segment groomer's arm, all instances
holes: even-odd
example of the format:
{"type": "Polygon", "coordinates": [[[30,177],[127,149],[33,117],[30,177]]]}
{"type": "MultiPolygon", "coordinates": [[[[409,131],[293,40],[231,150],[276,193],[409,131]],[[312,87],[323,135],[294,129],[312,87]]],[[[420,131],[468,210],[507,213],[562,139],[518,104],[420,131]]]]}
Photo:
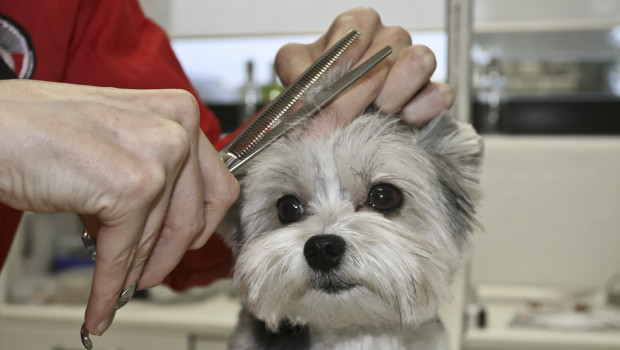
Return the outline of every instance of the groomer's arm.
{"type": "Polygon", "coordinates": [[[121,292],[138,280],[140,289],[158,284],[174,267],[187,249],[204,244],[238,194],[238,185],[200,129],[198,107],[193,96],[181,90],[164,90],[148,91],[102,88],[36,81],[0,80],[0,202],[17,209],[40,212],[72,211],[90,217],[88,230],[97,237],[97,257],[92,290],[86,313],[86,327],[91,334],[102,334],[112,321],[114,307],[121,292]]]}
{"type": "Polygon", "coordinates": [[[430,82],[430,78],[436,67],[435,55],[426,47],[421,45],[413,45],[409,33],[400,27],[391,27],[382,25],[379,15],[373,10],[365,6],[345,12],[336,18],[327,32],[319,39],[310,45],[290,44],[281,49],[276,58],[276,69],[283,83],[287,86],[314,61],[351,29],[358,29],[362,34],[345,54],[344,59],[359,63],[372,55],[387,45],[393,47],[393,52],[387,59],[374,69],[373,73],[350,89],[329,107],[344,117],[353,118],[367,106],[373,103],[387,113],[400,112],[405,122],[414,125],[420,125],[451,107],[454,100],[454,93],[451,87],[444,83],[430,82]]]}

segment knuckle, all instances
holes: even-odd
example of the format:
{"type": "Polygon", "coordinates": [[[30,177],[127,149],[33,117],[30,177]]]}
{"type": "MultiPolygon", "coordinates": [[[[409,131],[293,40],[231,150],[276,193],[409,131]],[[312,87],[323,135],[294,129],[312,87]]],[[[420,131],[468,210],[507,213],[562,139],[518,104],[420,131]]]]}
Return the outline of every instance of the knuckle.
{"type": "Polygon", "coordinates": [[[449,84],[443,83],[438,83],[436,89],[436,97],[440,106],[448,110],[453,104],[455,99],[455,93],[453,88],[449,84]]]}
{"type": "Polygon", "coordinates": [[[180,125],[172,122],[168,127],[165,143],[161,145],[164,147],[163,151],[167,158],[177,164],[185,159],[188,155],[190,151],[190,144],[189,135],[186,129],[180,125]]]}
{"type": "Polygon", "coordinates": [[[96,300],[96,302],[104,308],[109,310],[113,310],[115,306],[118,301],[118,293],[112,293],[107,291],[101,291],[96,288],[92,288],[90,295],[90,300],[96,300]]]}
{"type": "Polygon", "coordinates": [[[196,235],[201,233],[204,229],[206,225],[206,216],[203,209],[201,212],[188,222],[189,226],[187,231],[188,233],[188,239],[193,239],[196,235]]]}
{"type": "Polygon", "coordinates": [[[159,112],[164,114],[173,119],[189,131],[194,131],[199,129],[200,119],[200,107],[194,96],[188,91],[180,89],[159,90],[156,99],[159,112]]]}
{"type": "Polygon", "coordinates": [[[276,67],[282,66],[290,60],[295,52],[299,50],[299,48],[303,46],[302,44],[296,43],[287,43],[279,49],[276,55],[275,60],[276,67]]]}
{"type": "Polygon", "coordinates": [[[196,99],[192,94],[185,90],[176,90],[178,94],[179,112],[179,117],[181,124],[188,130],[195,130],[199,129],[200,117],[200,110],[199,105],[196,99]]]}
{"type": "Polygon", "coordinates": [[[424,45],[413,45],[410,49],[406,51],[406,58],[414,65],[425,71],[430,72],[434,71],[437,64],[435,56],[431,49],[424,45]]]}
{"type": "MultiPolygon", "coordinates": [[[[141,271],[146,262],[149,257],[153,246],[153,242],[148,241],[139,245],[136,250],[133,261],[133,265],[140,268],[138,269],[141,271]]],[[[135,276],[129,279],[134,280],[138,278],[135,276]]]]}
{"type": "Polygon", "coordinates": [[[344,12],[337,16],[332,25],[332,28],[337,27],[341,27],[351,29],[358,29],[363,30],[363,28],[375,28],[381,25],[381,19],[379,13],[371,7],[365,6],[360,6],[344,12]]]}
{"type": "Polygon", "coordinates": [[[123,181],[118,181],[123,187],[119,189],[124,192],[126,196],[134,199],[141,203],[147,203],[152,201],[162,190],[164,188],[166,179],[165,172],[160,165],[156,164],[155,162],[143,161],[124,172],[123,181]]]}
{"type": "Polygon", "coordinates": [[[173,234],[166,235],[162,234],[159,239],[166,240],[170,237],[174,237],[183,241],[189,242],[193,240],[196,236],[202,233],[206,225],[206,216],[205,212],[204,207],[196,207],[193,213],[188,213],[183,222],[176,225],[167,227],[173,234]]]}
{"type": "Polygon", "coordinates": [[[404,28],[400,26],[388,26],[390,27],[385,27],[385,30],[388,37],[395,42],[399,43],[403,43],[407,45],[411,45],[412,41],[410,33],[404,28]]]}
{"type": "Polygon", "coordinates": [[[361,19],[367,22],[377,24],[381,23],[381,19],[379,13],[373,8],[369,6],[361,6],[351,10],[350,13],[353,16],[361,19]]]}
{"type": "Polygon", "coordinates": [[[277,53],[274,60],[274,64],[275,70],[278,76],[282,82],[285,86],[290,84],[294,80],[296,72],[290,71],[291,63],[296,61],[296,55],[305,51],[307,47],[306,45],[295,43],[289,43],[280,48],[277,53]]]}

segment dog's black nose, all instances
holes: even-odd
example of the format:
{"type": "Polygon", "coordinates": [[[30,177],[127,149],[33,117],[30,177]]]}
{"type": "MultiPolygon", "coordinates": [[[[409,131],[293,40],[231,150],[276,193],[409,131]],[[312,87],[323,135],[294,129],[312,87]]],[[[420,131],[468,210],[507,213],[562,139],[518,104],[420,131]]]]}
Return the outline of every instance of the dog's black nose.
{"type": "Polygon", "coordinates": [[[311,268],[325,272],[337,267],[341,260],[345,250],[346,245],[344,240],[338,236],[330,234],[312,236],[305,244],[304,249],[304,256],[311,268]]]}

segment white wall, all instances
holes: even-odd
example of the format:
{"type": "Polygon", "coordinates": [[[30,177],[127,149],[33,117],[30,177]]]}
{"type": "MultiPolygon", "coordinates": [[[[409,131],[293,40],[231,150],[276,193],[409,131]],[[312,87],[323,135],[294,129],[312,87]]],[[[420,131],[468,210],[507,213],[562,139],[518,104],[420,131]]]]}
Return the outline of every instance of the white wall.
{"type": "Polygon", "coordinates": [[[474,18],[477,28],[483,30],[495,30],[499,29],[522,30],[560,29],[595,28],[607,27],[620,24],[620,1],[616,0],[475,0],[474,18]]]}
{"type": "Polygon", "coordinates": [[[486,231],[476,234],[472,270],[474,283],[528,284],[591,288],[602,287],[611,275],[620,272],[620,137],[498,137],[486,137],[484,176],[483,184],[486,194],[479,217],[486,231]]]}
{"type": "Polygon", "coordinates": [[[379,11],[385,24],[403,26],[410,30],[428,28],[442,28],[444,21],[444,1],[406,0],[317,0],[295,1],[271,0],[252,1],[244,0],[211,1],[199,0],[140,0],[146,13],[164,26],[172,37],[235,36],[286,34],[284,35],[314,34],[324,32],[337,15],[349,9],[361,6],[370,6],[379,11]]]}
{"type": "MultiPolygon", "coordinates": [[[[445,26],[445,0],[312,0],[294,1],[272,0],[251,1],[246,0],[209,1],[201,0],[140,0],[147,14],[163,26],[172,37],[211,37],[228,36],[321,34],[339,13],[358,6],[371,6],[380,13],[385,24],[402,26],[411,31],[430,30],[442,30],[445,26]]],[[[500,28],[522,30],[585,27],[604,27],[620,24],[620,1],[616,0],[473,0],[475,26],[486,31],[500,28]]]]}

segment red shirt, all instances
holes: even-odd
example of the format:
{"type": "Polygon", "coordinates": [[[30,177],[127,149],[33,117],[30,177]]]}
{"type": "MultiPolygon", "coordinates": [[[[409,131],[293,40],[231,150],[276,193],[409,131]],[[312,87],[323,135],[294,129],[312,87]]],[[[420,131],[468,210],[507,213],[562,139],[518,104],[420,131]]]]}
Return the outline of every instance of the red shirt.
{"type": "MultiPolygon", "coordinates": [[[[195,91],[186,77],[172,50],[166,33],[143,14],[136,0],[0,0],[0,36],[1,40],[6,35],[16,35],[30,48],[3,48],[11,54],[13,70],[22,78],[98,86],[141,89],[177,88],[189,91],[200,101],[195,91]]],[[[203,285],[230,274],[232,265],[231,253],[218,236],[214,236],[202,249],[188,252],[181,262],[165,281],[174,288],[180,290],[196,285],[203,285]]],[[[10,247],[21,213],[0,204],[0,268],[3,263],[10,247]]],[[[224,143],[220,140],[221,128],[214,114],[200,102],[201,127],[208,138],[218,148],[224,143]]],[[[0,47],[5,42],[0,40],[0,47]]]]}

